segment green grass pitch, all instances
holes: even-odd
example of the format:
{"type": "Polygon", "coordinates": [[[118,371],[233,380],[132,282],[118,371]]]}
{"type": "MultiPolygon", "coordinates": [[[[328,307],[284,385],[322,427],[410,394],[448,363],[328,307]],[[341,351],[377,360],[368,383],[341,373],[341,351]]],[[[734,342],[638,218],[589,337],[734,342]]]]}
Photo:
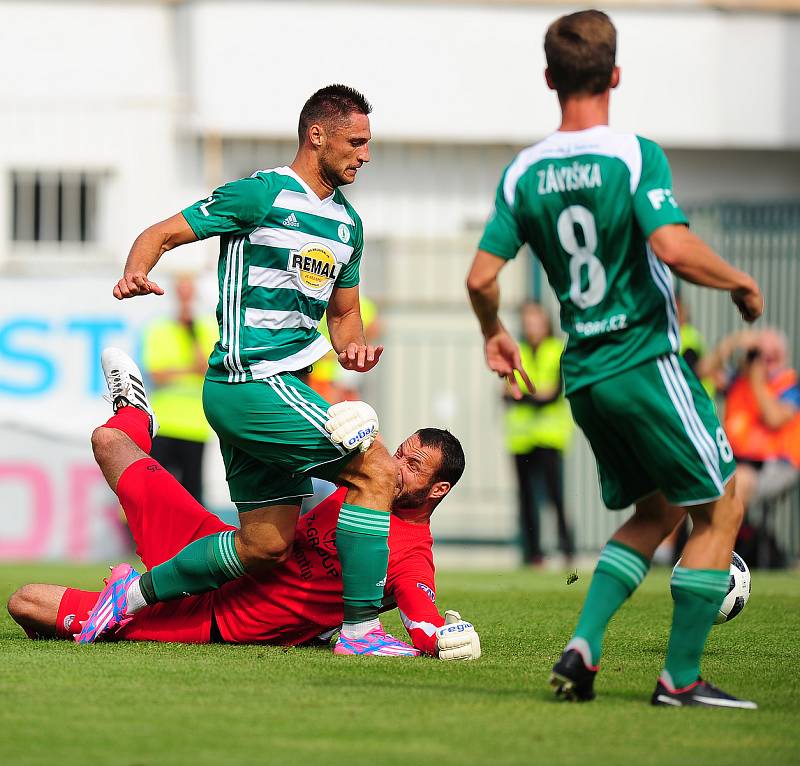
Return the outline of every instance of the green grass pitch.
{"type": "MultiPolygon", "coordinates": [[[[79,646],[65,642],[32,642],[25,639],[4,611],[0,617],[0,763],[18,766],[29,764],[131,766],[348,763],[354,764],[548,764],[585,766],[667,764],[733,764],[800,764],[800,642],[800,574],[754,574],[752,599],[740,618],[712,630],[704,665],[705,676],[732,692],[750,696],[762,705],[758,712],[656,709],[648,704],[664,651],[671,607],[667,570],[655,570],[611,625],[598,684],[599,700],[582,706],[554,702],[546,685],[549,670],[573,625],[591,572],[580,572],[579,582],[568,586],[565,577],[533,571],[440,574],[439,605],[459,610],[479,628],[485,655],[475,663],[445,663],[430,659],[335,658],[329,650],[249,646],[196,646],[141,644],[79,646]]],[[[4,601],[16,586],[33,580],[94,587],[102,573],[101,567],[0,566],[0,596],[4,601]]],[[[396,611],[385,619],[390,629],[404,636],[396,611]]]]}

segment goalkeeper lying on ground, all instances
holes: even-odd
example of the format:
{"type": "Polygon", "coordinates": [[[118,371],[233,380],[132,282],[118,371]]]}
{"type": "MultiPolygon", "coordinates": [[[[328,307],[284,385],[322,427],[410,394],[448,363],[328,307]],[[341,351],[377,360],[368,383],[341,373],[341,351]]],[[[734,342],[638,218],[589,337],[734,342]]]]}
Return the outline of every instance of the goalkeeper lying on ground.
{"type": "MultiPolygon", "coordinates": [[[[114,639],[197,643],[218,642],[299,645],[328,641],[343,618],[341,570],[335,547],[336,522],[346,489],[339,488],[308,511],[298,524],[291,558],[285,564],[256,577],[249,575],[227,583],[215,591],[147,607],[135,614],[112,635],[114,639]]],[[[428,427],[411,435],[395,452],[398,467],[397,494],[393,503],[389,537],[390,555],[384,594],[385,609],[397,606],[416,651],[444,659],[472,659],[480,656],[480,641],[472,625],[450,611],[445,619],[435,607],[435,585],[429,517],[464,472],[464,455],[459,441],[447,431],[428,427]]],[[[151,439],[148,413],[134,406],[123,406],[91,437],[96,460],[123,507],[142,561],[150,568],[164,561],[191,542],[214,533],[235,529],[199,505],[165,469],[148,455],[151,439]]],[[[9,613],[30,637],[75,637],[101,594],[50,584],[28,584],[14,593],[8,603],[9,613]]]]}

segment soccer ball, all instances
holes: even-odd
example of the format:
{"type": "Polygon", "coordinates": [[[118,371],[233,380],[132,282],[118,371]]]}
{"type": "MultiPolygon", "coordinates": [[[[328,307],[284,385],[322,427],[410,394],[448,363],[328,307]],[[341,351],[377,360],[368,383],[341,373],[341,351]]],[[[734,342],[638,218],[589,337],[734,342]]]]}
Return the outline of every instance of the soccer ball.
{"type": "Polygon", "coordinates": [[[744,608],[749,598],[751,589],[751,578],[749,570],[745,562],[737,553],[733,552],[730,573],[728,592],[721,606],[714,624],[722,624],[735,618],[744,608]]]}
{"type": "MultiPolygon", "coordinates": [[[[749,599],[751,588],[751,578],[749,570],[745,562],[737,553],[733,552],[731,562],[728,592],[723,601],[718,614],[714,621],[715,625],[730,621],[740,614],[749,599]]],[[[675,568],[681,565],[681,561],[676,562],[675,568]]]]}

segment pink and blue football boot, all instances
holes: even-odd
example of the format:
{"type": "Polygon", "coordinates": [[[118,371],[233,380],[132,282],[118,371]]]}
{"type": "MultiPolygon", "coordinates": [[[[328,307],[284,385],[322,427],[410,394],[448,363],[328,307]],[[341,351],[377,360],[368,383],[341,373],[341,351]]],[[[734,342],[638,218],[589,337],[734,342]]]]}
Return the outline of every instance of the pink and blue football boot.
{"type": "Polygon", "coordinates": [[[75,636],[75,642],[82,644],[93,643],[121,628],[131,620],[133,616],[126,613],[127,605],[127,590],[130,584],[141,575],[127,563],[122,563],[113,568],[104,588],[86,620],[80,633],[75,636]]]}
{"type": "Polygon", "coordinates": [[[386,632],[381,626],[373,629],[360,638],[355,639],[346,637],[340,634],[333,650],[333,654],[342,655],[389,656],[418,656],[421,652],[412,646],[401,641],[386,632]]]}

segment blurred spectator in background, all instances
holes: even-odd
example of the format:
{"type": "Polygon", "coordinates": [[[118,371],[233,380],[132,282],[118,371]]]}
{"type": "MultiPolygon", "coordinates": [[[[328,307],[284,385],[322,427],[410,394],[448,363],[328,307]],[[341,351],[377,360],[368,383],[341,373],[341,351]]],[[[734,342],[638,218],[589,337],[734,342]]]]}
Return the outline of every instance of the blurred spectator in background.
{"type": "Polygon", "coordinates": [[[574,553],[572,535],[566,520],[563,498],[563,454],[571,438],[573,424],[568,404],[563,396],[560,358],[564,348],[563,342],[553,336],[551,321],[546,311],[537,302],[529,301],[521,307],[522,337],[520,346],[522,364],[536,390],[532,393],[519,377],[523,398],[516,401],[508,391],[504,397],[507,407],[505,421],[507,450],[513,455],[518,480],[520,525],[523,559],[526,564],[539,564],[543,558],[540,537],[539,501],[545,493],[557,513],[559,548],[568,561],[574,553]]]}
{"type": "Polygon", "coordinates": [[[177,478],[195,499],[202,504],[203,473],[202,469],[204,448],[211,432],[203,412],[202,399],[203,380],[208,364],[207,360],[219,336],[217,323],[213,315],[196,317],[194,309],[196,286],[193,276],[183,275],[176,278],[174,289],[177,305],[175,315],[154,321],[144,330],[142,354],[144,370],[151,380],[152,390],[151,401],[160,425],[159,433],[153,442],[152,456],[177,478]]]}
{"type": "MultiPolygon", "coordinates": [[[[800,389],[797,372],[789,367],[786,336],[775,329],[765,329],[755,335],[740,336],[722,350],[731,353],[738,350],[744,354],[738,373],[728,388],[725,406],[724,426],[738,465],[737,476],[737,491],[745,505],[767,501],[781,495],[800,480],[800,389]]],[[[724,354],[719,354],[720,362],[725,360],[724,354]]]]}
{"type": "Polygon", "coordinates": [[[756,345],[759,335],[759,331],[746,329],[727,336],[710,352],[701,357],[697,364],[696,371],[698,375],[709,379],[712,383],[716,392],[724,395],[735,377],[739,374],[741,365],[748,350],[756,345]]]}
{"type": "MultiPolygon", "coordinates": [[[[332,405],[342,401],[360,399],[358,387],[363,377],[354,371],[344,369],[338,362],[336,352],[331,350],[326,356],[314,363],[310,373],[301,377],[305,383],[316,391],[332,405]]],[[[360,299],[361,315],[367,344],[376,345],[383,331],[376,303],[362,294],[360,299]]],[[[325,315],[323,316],[318,329],[329,341],[330,338],[325,315]]]]}

